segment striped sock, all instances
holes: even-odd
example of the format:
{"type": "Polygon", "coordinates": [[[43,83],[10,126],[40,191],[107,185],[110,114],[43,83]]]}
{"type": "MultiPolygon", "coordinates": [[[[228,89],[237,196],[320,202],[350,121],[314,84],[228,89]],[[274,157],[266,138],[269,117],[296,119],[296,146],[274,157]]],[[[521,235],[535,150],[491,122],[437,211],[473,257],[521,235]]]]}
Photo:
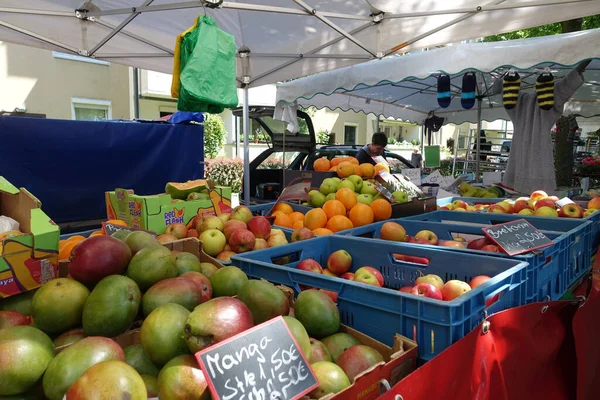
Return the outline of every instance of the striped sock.
{"type": "Polygon", "coordinates": [[[475,105],[476,93],[476,76],[474,72],[468,72],[464,74],[462,82],[461,104],[464,109],[471,109],[475,105]]]}
{"type": "Polygon", "coordinates": [[[451,97],[450,78],[447,74],[443,74],[438,77],[437,100],[440,107],[445,108],[449,107],[451,102],[451,97]]]}
{"type": "Polygon", "coordinates": [[[520,76],[517,71],[510,71],[504,76],[503,81],[503,104],[505,108],[509,110],[514,108],[517,103],[519,95],[521,81],[520,76]]]}
{"type": "Polygon", "coordinates": [[[550,72],[543,72],[538,78],[536,84],[537,101],[539,106],[544,110],[551,110],[554,106],[554,86],[555,80],[553,76],[550,72]]]}

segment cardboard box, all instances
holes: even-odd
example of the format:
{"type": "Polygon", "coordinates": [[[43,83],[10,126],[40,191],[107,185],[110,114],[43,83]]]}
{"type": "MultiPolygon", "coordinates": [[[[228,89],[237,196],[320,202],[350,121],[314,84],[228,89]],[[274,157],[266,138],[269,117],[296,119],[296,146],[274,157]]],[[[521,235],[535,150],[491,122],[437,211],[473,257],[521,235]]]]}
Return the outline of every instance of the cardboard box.
{"type": "Polygon", "coordinates": [[[24,188],[18,189],[0,175],[0,215],[8,216],[20,223],[20,231],[25,234],[4,239],[0,244],[0,299],[38,288],[46,282],[58,277],[58,251],[60,232],[59,228],[41,209],[41,202],[24,188]]]}
{"type": "Polygon", "coordinates": [[[205,214],[219,215],[231,211],[232,207],[231,198],[231,188],[227,187],[216,186],[209,192],[210,200],[195,200],[191,201],[173,200],[169,194],[162,194],[146,196],[136,195],[133,190],[121,189],[105,193],[107,212],[107,219],[119,219],[124,221],[131,227],[143,229],[162,234],[169,224],[177,223],[190,224],[194,217],[205,214]]]}

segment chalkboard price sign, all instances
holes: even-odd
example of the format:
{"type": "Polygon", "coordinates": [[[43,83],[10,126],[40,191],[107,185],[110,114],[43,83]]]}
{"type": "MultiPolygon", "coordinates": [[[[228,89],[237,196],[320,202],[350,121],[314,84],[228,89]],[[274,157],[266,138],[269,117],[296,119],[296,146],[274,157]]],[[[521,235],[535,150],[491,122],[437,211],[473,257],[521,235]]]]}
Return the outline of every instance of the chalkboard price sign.
{"type": "Polygon", "coordinates": [[[509,255],[515,255],[530,252],[534,250],[553,245],[553,242],[541,232],[524,219],[504,223],[482,228],[485,235],[500,247],[509,255]]]}
{"type": "Polygon", "coordinates": [[[103,222],[102,225],[106,234],[106,235],[110,236],[115,233],[122,230],[132,231],[144,231],[150,234],[155,237],[157,236],[155,232],[138,229],[127,226],[125,226],[109,224],[103,222]]]}
{"type": "Polygon", "coordinates": [[[215,345],[196,353],[196,358],[207,379],[213,398],[220,400],[256,399],[269,400],[281,400],[298,399],[318,386],[318,381],[282,317],[277,317],[215,345]]]}

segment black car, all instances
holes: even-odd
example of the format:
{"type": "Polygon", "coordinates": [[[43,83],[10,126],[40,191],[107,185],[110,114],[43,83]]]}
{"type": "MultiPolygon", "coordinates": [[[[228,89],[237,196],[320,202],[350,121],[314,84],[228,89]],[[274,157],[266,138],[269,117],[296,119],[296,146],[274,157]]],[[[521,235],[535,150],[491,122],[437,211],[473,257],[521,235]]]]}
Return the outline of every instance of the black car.
{"type": "MultiPolygon", "coordinates": [[[[325,157],[330,160],[336,157],[355,156],[362,146],[356,145],[340,145],[320,144],[316,142],[316,136],[310,116],[299,109],[297,114],[300,131],[294,134],[286,130],[286,123],[273,119],[274,107],[261,106],[249,108],[251,138],[257,137],[259,141],[266,143],[269,147],[249,163],[250,175],[251,197],[255,200],[263,198],[260,188],[261,184],[271,184],[276,187],[274,196],[283,189],[284,183],[283,170],[313,170],[313,163],[317,158],[325,157]]],[[[412,164],[402,156],[386,151],[385,156],[389,162],[392,173],[398,173],[404,168],[413,168],[412,164]]],[[[234,115],[241,118],[243,113],[242,107],[233,110],[234,115]]]]}

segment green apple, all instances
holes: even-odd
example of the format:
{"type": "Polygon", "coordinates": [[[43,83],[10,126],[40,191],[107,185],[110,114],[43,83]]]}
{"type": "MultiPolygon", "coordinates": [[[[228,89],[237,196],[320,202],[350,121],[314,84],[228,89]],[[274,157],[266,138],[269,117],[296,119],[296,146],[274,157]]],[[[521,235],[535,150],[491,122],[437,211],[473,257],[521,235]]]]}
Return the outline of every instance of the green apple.
{"type": "Polygon", "coordinates": [[[335,200],[336,197],[336,193],[331,193],[326,196],[326,201],[333,200],[335,200]]]}
{"type": "Polygon", "coordinates": [[[335,193],[336,192],[338,187],[338,183],[336,182],[331,178],[325,178],[320,186],[319,190],[322,194],[327,195],[331,193],[335,193]]]}
{"type": "Polygon", "coordinates": [[[322,193],[316,190],[312,190],[307,194],[309,194],[310,200],[311,205],[315,207],[322,207],[322,206],[325,202],[326,196],[322,193]]]}
{"type": "Polygon", "coordinates": [[[363,186],[363,178],[357,175],[351,175],[351,176],[346,179],[350,181],[354,184],[355,190],[355,192],[361,193],[361,190],[363,186]]]}
{"type": "Polygon", "coordinates": [[[378,194],[373,197],[373,201],[381,199],[383,199],[387,201],[387,200],[384,196],[379,193],[376,193],[378,194]]]}
{"type": "Polygon", "coordinates": [[[377,190],[375,188],[375,184],[370,182],[364,182],[361,189],[361,194],[369,194],[372,196],[377,196],[378,194],[377,190]]]}
{"type": "Polygon", "coordinates": [[[355,189],[353,182],[347,179],[344,179],[338,186],[338,190],[344,188],[348,188],[352,190],[354,193],[355,189]]]}
{"type": "Polygon", "coordinates": [[[342,181],[343,180],[338,177],[331,177],[333,178],[328,178],[334,180],[336,183],[337,184],[339,185],[342,181]]]}
{"type": "Polygon", "coordinates": [[[408,202],[408,194],[402,191],[395,191],[394,193],[393,191],[393,196],[396,202],[401,203],[408,202]]]}
{"type": "Polygon", "coordinates": [[[364,204],[369,205],[373,202],[373,196],[369,194],[361,194],[357,195],[357,201],[364,204]]]}

